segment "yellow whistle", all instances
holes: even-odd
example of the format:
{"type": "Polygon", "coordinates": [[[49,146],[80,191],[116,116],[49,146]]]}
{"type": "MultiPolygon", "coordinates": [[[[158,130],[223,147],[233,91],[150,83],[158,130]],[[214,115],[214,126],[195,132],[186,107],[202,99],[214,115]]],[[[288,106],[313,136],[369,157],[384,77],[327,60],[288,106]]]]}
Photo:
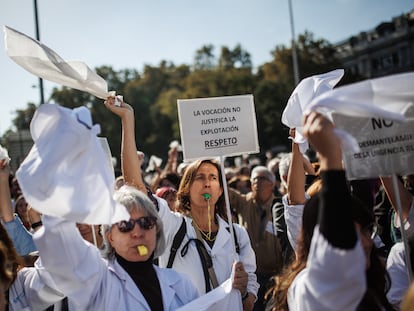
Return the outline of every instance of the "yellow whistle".
{"type": "Polygon", "coordinates": [[[139,245],[138,247],[137,245],[137,250],[140,256],[144,256],[148,254],[148,248],[144,245],[139,245]]]}

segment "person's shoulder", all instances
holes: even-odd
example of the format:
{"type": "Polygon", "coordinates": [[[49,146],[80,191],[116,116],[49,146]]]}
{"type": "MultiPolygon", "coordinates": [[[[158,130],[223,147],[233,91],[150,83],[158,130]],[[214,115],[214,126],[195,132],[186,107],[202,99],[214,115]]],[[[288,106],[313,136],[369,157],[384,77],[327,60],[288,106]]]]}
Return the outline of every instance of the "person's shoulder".
{"type": "Polygon", "coordinates": [[[396,242],[391,248],[388,257],[399,256],[405,256],[405,247],[403,242],[396,242]]]}
{"type": "Polygon", "coordinates": [[[238,190],[234,188],[230,187],[229,186],[228,191],[230,199],[236,199],[236,198],[240,200],[246,200],[246,198],[247,194],[244,194],[242,193],[238,190]]]}

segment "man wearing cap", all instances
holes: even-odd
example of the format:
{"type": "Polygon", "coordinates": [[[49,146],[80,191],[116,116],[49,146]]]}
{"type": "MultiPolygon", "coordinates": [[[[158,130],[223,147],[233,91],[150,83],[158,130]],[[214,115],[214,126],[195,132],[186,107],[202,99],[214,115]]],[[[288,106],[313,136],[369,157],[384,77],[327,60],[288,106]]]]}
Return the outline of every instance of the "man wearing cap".
{"type": "Polygon", "coordinates": [[[256,166],[251,173],[251,192],[244,195],[239,193],[235,190],[229,189],[229,197],[231,206],[238,214],[238,222],[246,228],[250,237],[251,243],[256,255],[257,268],[256,272],[258,281],[260,283],[260,287],[257,300],[255,304],[254,310],[264,310],[264,295],[270,282],[270,278],[281,271],[283,263],[281,246],[277,236],[277,232],[273,224],[272,207],[277,200],[274,195],[275,177],[272,172],[264,166],[256,166]]]}

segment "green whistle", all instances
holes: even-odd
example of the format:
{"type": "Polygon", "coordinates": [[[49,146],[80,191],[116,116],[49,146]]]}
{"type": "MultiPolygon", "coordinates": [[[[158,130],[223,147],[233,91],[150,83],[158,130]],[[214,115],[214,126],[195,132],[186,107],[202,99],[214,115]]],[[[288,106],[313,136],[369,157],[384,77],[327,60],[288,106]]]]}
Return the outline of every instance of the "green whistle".
{"type": "Polygon", "coordinates": [[[204,193],[203,196],[206,201],[210,199],[210,194],[206,193],[204,193]]]}

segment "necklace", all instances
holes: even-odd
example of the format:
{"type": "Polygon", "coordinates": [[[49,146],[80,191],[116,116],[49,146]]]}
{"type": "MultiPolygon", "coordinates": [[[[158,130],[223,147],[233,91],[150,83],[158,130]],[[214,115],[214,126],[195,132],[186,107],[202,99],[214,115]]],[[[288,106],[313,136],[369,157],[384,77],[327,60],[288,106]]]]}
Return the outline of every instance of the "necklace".
{"type": "MultiPolygon", "coordinates": [[[[197,229],[202,235],[204,239],[211,242],[215,241],[215,240],[217,236],[218,231],[214,232],[211,232],[211,230],[208,232],[204,232],[206,231],[201,230],[197,223],[196,223],[193,218],[193,224],[194,222],[195,226],[197,229]]],[[[211,227],[211,224],[208,226],[211,227]]]]}

